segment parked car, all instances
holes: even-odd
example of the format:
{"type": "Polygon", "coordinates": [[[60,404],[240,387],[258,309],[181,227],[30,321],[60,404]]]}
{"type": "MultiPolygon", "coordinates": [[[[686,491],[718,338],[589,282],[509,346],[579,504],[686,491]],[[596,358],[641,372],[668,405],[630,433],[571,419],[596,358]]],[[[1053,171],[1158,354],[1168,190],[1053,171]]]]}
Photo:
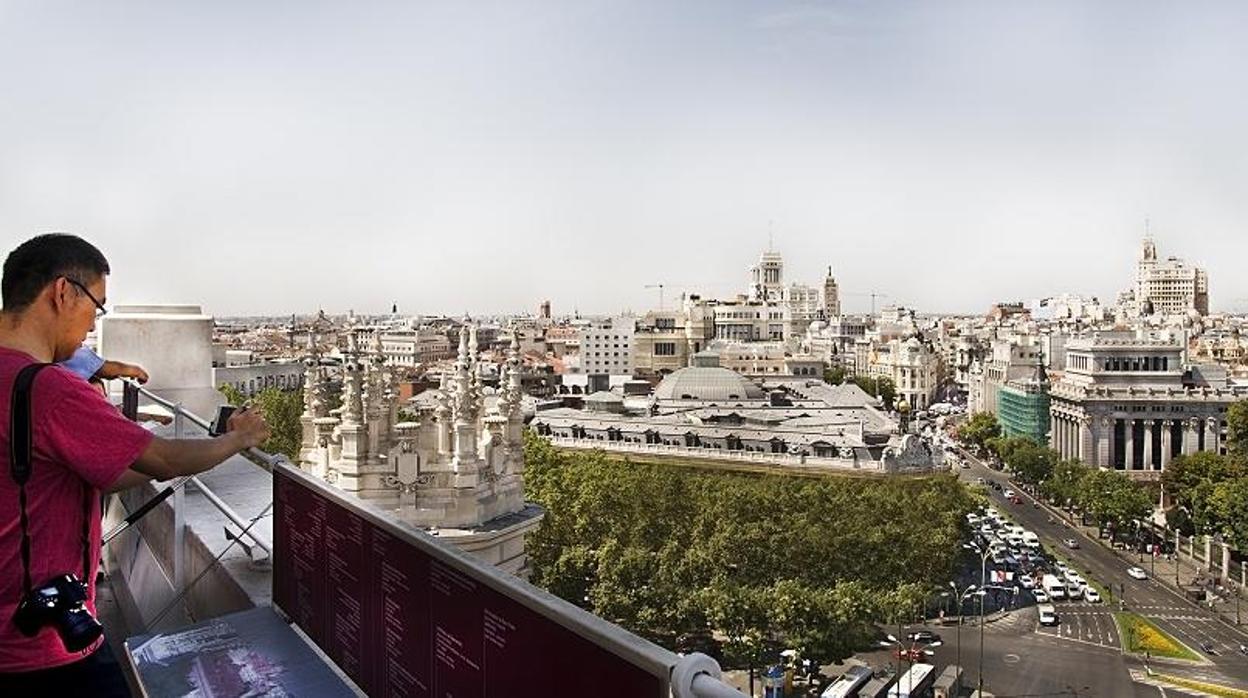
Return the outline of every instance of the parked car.
{"type": "Polygon", "coordinates": [[[1024,574],[1019,578],[1019,582],[1023,588],[1028,589],[1033,589],[1035,586],[1035,581],[1030,575],[1024,574]]]}
{"type": "Polygon", "coordinates": [[[1134,566],[1127,569],[1127,574],[1133,578],[1139,580],[1146,580],[1147,576],[1146,572],[1142,569],[1134,566]]]}
{"type": "Polygon", "coordinates": [[[1043,589],[1037,587],[1037,588],[1032,589],[1032,594],[1037,604],[1043,604],[1051,602],[1048,595],[1043,589]]]}
{"type": "Polygon", "coordinates": [[[1084,599],[1090,603],[1098,603],[1102,600],[1098,592],[1092,587],[1089,586],[1084,588],[1084,599]]]}

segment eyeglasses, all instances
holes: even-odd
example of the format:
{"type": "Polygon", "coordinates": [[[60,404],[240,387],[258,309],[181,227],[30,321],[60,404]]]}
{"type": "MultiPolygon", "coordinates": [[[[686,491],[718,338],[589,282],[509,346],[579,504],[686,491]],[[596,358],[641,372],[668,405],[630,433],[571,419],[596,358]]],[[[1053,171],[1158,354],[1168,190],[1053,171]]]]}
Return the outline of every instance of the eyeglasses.
{"type": "Polygon", "coordinates": [[[97,310],[95,315],[97,319],[103,317],[108,312],[104,305],[98,300],[92,294],[83,283],[69,277],[65,277],[67,282],[72,284],[85,294],[92,302],[96,306],[97,310]]]}

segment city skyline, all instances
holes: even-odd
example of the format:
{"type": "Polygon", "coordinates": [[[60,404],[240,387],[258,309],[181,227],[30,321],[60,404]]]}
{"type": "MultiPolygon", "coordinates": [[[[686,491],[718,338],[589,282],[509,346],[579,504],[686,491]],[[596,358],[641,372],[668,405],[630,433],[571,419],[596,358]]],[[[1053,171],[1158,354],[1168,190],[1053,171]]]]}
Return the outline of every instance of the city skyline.
{"type": "Polygon", "coordinates": [[[833,265],[849,312],[867,311],[872,291],[925,312],[981,313],[994,302],[1080,292],[1108,303],[1129,286],[1147,218],[1162,256],[1179,256],[1209,270],[1211,311],[1248,309],[1248,282],[1234,267],[1248,252],[1248,204],[1238,194],[1248,183],[1242,133],[1248,100],[1232,83],[1248,64],[1247,9],[1224,3],[1199,6],[1047,4],[1033,8],[840,2],[710,6],[505,4],[488,7],[283,7],[0,6],[0,83],[17,107],[0,116],[0,203],[9,247],[38,232],[64,229],[96,242],[114,264],[110,302],[195,302],[218,316],[327,311],[442,313],[530,312],[549,297],[557,314],[642,312],[659,304],[651,284],[665,283],[668,304],[683,290],[714,297],[745,291],[745,272],[772,238],[786,261],[786,280],[813,284],[833,265]]]}

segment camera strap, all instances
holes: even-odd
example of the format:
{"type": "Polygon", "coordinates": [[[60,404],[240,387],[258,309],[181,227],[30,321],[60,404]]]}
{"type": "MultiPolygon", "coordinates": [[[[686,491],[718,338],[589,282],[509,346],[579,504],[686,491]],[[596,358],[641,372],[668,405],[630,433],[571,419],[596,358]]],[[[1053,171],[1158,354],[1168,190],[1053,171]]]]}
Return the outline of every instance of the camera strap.
{"type": "MultiPolygon", "coordinates": [[[[30,539],[25,486],[32,472],[33,436],[33,426],[31,394],[35,378],[41,370],[53,364],[37,363],[22,367],[14,382],[10,406],[9,452],[10,474],[19,487],[21,542],[20,551],[23,569],[24,593],[29,594],[33,587],[30,575],[30,539]]],[[[89,579],[90,571],[90,547],[91,487],[84,483],[83,494],[84,511],[82,529],[83,563],[83,580],[89,579]]]]}

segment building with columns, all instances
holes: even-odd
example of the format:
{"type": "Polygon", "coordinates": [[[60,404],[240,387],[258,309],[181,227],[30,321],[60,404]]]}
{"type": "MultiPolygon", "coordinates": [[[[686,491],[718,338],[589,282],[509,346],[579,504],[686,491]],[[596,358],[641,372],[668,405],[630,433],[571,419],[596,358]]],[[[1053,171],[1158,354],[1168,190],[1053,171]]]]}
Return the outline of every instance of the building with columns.
{"type": "Polygon", "coordinates": [[[1226,409],[1233,402],[1248,398],[1248,386],[1233,385],[1223,373],[1203,372],[1200,367],[1185,365],[1185,339],[1174,333],[1096,333],[1089,337],[1072,338],[1068,343],[1066,374],[1051,388],[1051,445],[1065,458],[1078,459],[1096,467],[1117,469],[1143,477],[1157,477],[1175,456],[1203,451],[1225,453],[1226,409]]]}

